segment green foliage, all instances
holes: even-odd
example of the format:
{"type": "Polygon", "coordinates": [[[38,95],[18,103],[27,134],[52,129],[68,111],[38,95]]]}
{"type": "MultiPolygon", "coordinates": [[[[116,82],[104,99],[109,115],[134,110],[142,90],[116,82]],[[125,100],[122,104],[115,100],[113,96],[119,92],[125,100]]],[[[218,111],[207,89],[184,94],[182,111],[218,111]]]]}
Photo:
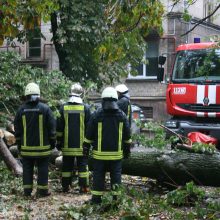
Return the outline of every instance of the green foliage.
{"type": "Polygon", "coordinates": [[[49,20],[51,12],[57,9],[56,1],[46,0],[32,0],[28,1],[12,0],[1,0],[0,9],[0,21],[1,19],[0,28],[0,45],[2,45],[4,39],[10,40],[17,37],[20,41],[24,41],[30,37],[35,26],[40,24],[42,18],[45,22],[49,20]]]}
{"type": "Polygon", "coordinates": [[[22,195],[23,193],[22,177],[15,177],[8,169],[3,162],[1,156],[0,158],[0,180],[1,178],[0,187],[0,210],[1,216],[5,216],[5,219],[10,219],[6,217],[9,209],[10,210],[16,203],[16,207],[20,210],[24,210],[24,217],[21,219],[29,219],[30,213],[31,211],[29,201],[25,201],[25,200],[22,195]]]}
{"type": "Polygon", "coordinates": [[[15,178],[7,168],[4,163],[0,160],[0,176],[1,180],[0,187],[0,214],[7,219],[11,219],[12,215],[20,219],[70,219],[82,220],[83,219],[122,219],[126,220],[133,219],[141,220],[152,219],[168,219],[183,220],[206,219],[215,220],[219,219],[219,204],[218,200],[213,200],[212,197],[219,198],[219,188],[212,189],[212,195],[209,195],[210,199],[204,200],[204,187],[195,186],[192,182],[188,183],[183,187],[168,193],[166,188],[159,187],[157,184],[153,185],[145,181],[141,182],[140,178],[136,179],[135,183],[133,177],[128,183],[125,188],[122,186],[117,188],[118,195],[117,200],[113,200],[114,193],[111,191],[104,193],[102,204],[98,205],[84,204],[84,201],[91,197],[88,195],[77,195],[77,193],[71,194],[65,194],[57,191],[57,187],[61,187],[60,176],[53,166],[50,166],[50,189],[52,192],[52,197],[38,199],[34,197],[30,199],[25,199],[22,195],[22,178],[15,178]],[[77,199],[72,202],[73,194],[77,199]],[[44,214],[42,217],[42,209],[44,214]]]}
{"type": "Polygon", "coordinates": [[[203,76],[207,79],[210,76],[218,76],[218,69],[220,65],[220,58],[218,53],[215,49],[211,49],[205,58],[203,59],[202,64],[198,69],[196,73],[197,78],[198,77],[203,76]]]}
{"type": "Polygon", "coordinates": [[[33,38],[34,34],[40,32],[39,26],[42,19],[45,23],[51,19],[53,39],[58,54],[61,71],[72,80],[81,82],[84,85],[88,79],[96,83],[100,86],[104,84],[112,84],[114,80],[119,80],[120,76],[124,76],[128,74],[128,63],[135,67],[139,64],[143,57],[146,46],[144,40],[150,32],[157,32],[160,36],[162,33],[162,19],[164,11],[162,3],[159,1],[146,0],[134,1],[126,0],[118,1],[96,0],[92,1],[84,0],[80,1],[76,0],[68,1],[37,0],[25,1],[11,0],[9,1],[3,0],[0,10],[0,17],[2,21],[0,25],[0,46],[5,38],[10,42],[16,37],[22,44],[27,40],[33,38]]]}
{"type": "Polygon", "coordinates": [[[213,145],[212,144],[200,143],[195,142],[195,143],[192,144],[192,150],[196,152],[197,153],[213,154],[217,152],[216,147],[213,145]]]}
{"type": "Polygon", "coordinates": [[[16,178],[12,175],[11,174],[9,170],[3,164],[0,157],[0,180],[1,178],[0,187],[0,194],[6,195],[10,194],[14,194],[15,195],[20,193],[22,189],[21,185],[21,180],[20,178],[16,178]]]}
{"type": "Polygon", "coordinates": [[[159,149],[163,149],[167,147],[167,145],[171,143],[171,140],[166,138],[164,130],[159,124],[160,123],[150,122],[142,124],[141,123],[137,121],[137,126],[140,126],[142,130],[143,131],[139,134],[133,134],[132,137],[133,142],[146,147],[154,147],[159,149]]]}
{"type": "Polygon", "coordinates": [[[198,202],[201,202],[204,198],[205,192],[196,186],[193,182],[189,182],[184,186],[180,188],[170,192],[167,195],[167,202],[170,204],[178,206],[190,206],[194,205],[198,202]]]}
{"type": "Polygon", "coordinates": [[[183,16],[184,21],[189,22],[190,21],[192,17],[189,13],[188,10],[185,10],[183,16]]]}
{"type": "MultiPolygon", "coordinates": [[[[139,145],[147,147],[152,147],[160,149],[164,149],[171,146],[172,144],[175,148],[175,144],[180,143],[181,143],[180,138],[176,136],[172,136],[168,138],[166,138],[165,130],[160,126],[160,124],[154,122],[150,122],[142,124],[141,121],[136,120],[136,125],[141,128],[142,132],[139,134],[133,134],[132,137],[133,142],[138,144],[139,145]]],[[[217,150],[215,146],[211,144],[202,143],[194,142],[192,145],[192,149],[191,147],[192,152],[199,153],[209,154],[213,154],[217,152],[217,150]]],[[[182,137],[183,141],[188,141],[188,138],[182,137]]]]}
{"type": "Polygon", "coordinates": [[[107,219],[112,216],[120,217],[120,219],[139,219],[137,220],[145,219],[149,217],[150,206],[148,196],[148,194],[144,194],[134,189],[125,189],[125,187],[120,187],[117,192],[118,192],[117,200],[114,200],[113,197],[115,193],[111,192],[106,192],[103,197],[101,205],[95,205],[91,206],[90,204],[86,204],[80,208],[75,207],[72,205],[64,204],[60,209],[66,213],[62,217],[68,218],[81,219],[83,216],[85,220],[86,219],[92,217],[96,219],[107,219]]]}
{"type": "MultiPolygon", "coordinates": [[[[0,110],[1,112],[5,112],[9,117],[14,115],[17,109],[16,109],[21,103],[22,98],[23,100],[25,86],[30,82],[35,82],[39,84],[41,90],[41,94],[42,98],[46,100],[50,106],[56,107],[58,105],[58,101],[68,96],[71,81],[69,80],[59,71],[44,72],[41,68],[33,68],[27,65],[21,65],[20,60],[22,59],[16,53],[10,52],[0,52],[0,81],[1,85],[0,90],[1,97],[0,110]]],[[[1,116],[1,121],[4,121],[4,114],[2,118],[1,116]]]]}
{"type": "MultiPolygon", "coordinates": [[[[52,28],[54,36],[55,43],[58,53],[60,63],[60,67],[64,74],[74,80],[79,82],[84,83],[89,79],[91,79],[96,82],[98,78],[98,64],[95,59],[94,48],[96,48],[103,36],[105,29],[103,22],[103,12],[104,10],[102,1],[85,1],[87,0],[80,1],[74,0],[72,1],[59,1],[59,13],[60,22],[55,21],[55,23],[52,22],[52,28]],[[53,26],[58,24],[58,30],[53,30],[53,26]]],[[[53,17],[59,19],[54,14],[53,17]]]]}
{"type": "Polygon", "coordinates": [[[133,66],[137,66],[142,59],[146,47],[144,39],[151,31],[157,31],[160,35],[162,32],[162,25],[163,5],[158,1],[145,0],[137,1],[130,1],[126,0],[120,1],[85,1],[87,0],[80,1],[74,0],[72,1],[59,1],[59,13],[60,22],[57,22],[58,18],[57,14],[53,14],[52,24],[53,36],[56,48],[58,52],[61,70],[69,77],[75,81],[79,81],[84,84],[88,79],[98,83],[99,86],[106,84],[112,84],[114,80],[119,80],[120,76],[129,74],[127,66],[129,62],[133,66]]]}

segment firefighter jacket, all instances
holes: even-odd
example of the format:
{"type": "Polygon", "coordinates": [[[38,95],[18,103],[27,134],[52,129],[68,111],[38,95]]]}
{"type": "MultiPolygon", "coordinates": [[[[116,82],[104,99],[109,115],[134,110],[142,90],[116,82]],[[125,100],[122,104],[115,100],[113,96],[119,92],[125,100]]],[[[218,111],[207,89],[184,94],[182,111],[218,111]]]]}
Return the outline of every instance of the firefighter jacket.
{"type": "Polygon", "coordinates": [[[123,149],[126,144],[130,144],[131,140],[130,129],[128,121],[125,114],[119,109],[104,110],[101,108],[94,112],[93,114],[87,128],[85,140],[85,144],[90,144],[93,146],[92,155],[93,158],[99,160],[119,160],[123,158],[123,149]]]}
{"type": "Polygon", "coordinates": [[[60,111],[60,117],[58,117],[57,124],[57,139],[60,144],[60,145],[57,150],[62,150],[63,156],[82,156],[83,154],[83,143],[85,130],[90,117],[90,110],[88,105],[84,104],[80,104],[68,102],[61,106],[60,111]]]}
{"type": "Polygon", "coordinates": [[[118,99],[117,103],[119,107],[126,115],[128,119],[130,127],[131,125],[131,116],[132,114],[131,109],[130,98],[128,93],[124,93],[126,94],[121,94],[119,97],[119,101],[118,99]]]}
{"type": "Polygon", "coordinates": [[[34,102],[27,102],[22,105],[18,110],[16,114],[14,122],[15,128],[15,135],[17,143],[20,148],[20,153],[22,157],[46,157],[50,156],[51,151],[51,147],[55,147],[56,135],[56,123],[51,110],[47,105],[37,101],[34,102]]]}

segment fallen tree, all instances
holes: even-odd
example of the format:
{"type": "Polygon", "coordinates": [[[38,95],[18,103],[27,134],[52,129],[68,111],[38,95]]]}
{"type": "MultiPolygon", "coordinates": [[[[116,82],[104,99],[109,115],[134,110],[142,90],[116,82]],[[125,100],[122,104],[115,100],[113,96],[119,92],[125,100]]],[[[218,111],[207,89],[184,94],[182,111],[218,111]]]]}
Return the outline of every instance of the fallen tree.
{"type": "Polygon", "coordinates": [[[0,128],[0,137],[3,138],[4,142],[8,145],[6,146],[11,146],[16,143],[16,140],[14,134],[10,132],[3,128],[0,128]]]}
{"type": "Polygon", "coordinates": [[[212,154],[190,152],[182,150],[171,150],[160,150],[145,148],[136,148],[132,150],[131,156],[129,159],[123,160],[123,168],[122,173],[130,175],[148,177],[170,185],[182,185],[189,181],[193,181],[199,185],[216,186],[220,186],[220,153],[217,152],[212,154]]]}
{"type": "MultiPolygon", "coordinates": [[[[191,152],[182,150],[158,150],[154,148],[134,148],[132,150],[130,158],[123,160],[122,173],[127,175],[147,177],[158,180],[159,182],[174,186],[183,185],[187,182],[194,181],[197,185],[216,186],[220,186],[220,153],[217,152],[212,154],[200,153],[191,152]]],[[[62,156],[57,158],[55,163],[59,170],[62,166],[62,156]]],[[[90,160],[90,170],[92,170],[92,160],[90,160]]]]}
{"type": "Polygon", "coordinates": [[[9,150],[3,139],[4,138],[0,138],[0,155],[3,159],[5,163],[9,169],[10,170],[17,176],[18,176],[22,175],[23,171],[23,169],[22,168],[18,162],[13,156],[9,150]]]}

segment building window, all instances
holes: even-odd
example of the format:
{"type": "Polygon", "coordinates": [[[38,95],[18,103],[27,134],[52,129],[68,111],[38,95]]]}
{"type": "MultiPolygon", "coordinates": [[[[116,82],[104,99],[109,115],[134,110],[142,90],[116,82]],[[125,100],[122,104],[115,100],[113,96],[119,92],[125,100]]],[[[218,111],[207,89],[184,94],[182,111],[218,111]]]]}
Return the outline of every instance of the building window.
{"type": "MultiPolygon", "coordinates": [[[[155,39],[157,40],[152,40],[147,42],[147,44],[145,56],[143,60],[146,60],[146,62],[140,64],[136,69],[138,72],[138,74],[134,76],[130,74],[129,74],[128,78],[131,79],[144,79],[142,78],[151,79],[156,79],[157,72],[158,68],[158,64],[159,48],[159,39],[155,39]]],[[[132,68],[131,66],[130,68],[132,68]]]]}
{"type": "Polygon", "coordinates": [[[41,57],[41,40],[40,36],[38,36],[40,37],[36,36],[30,40],[29,43],[29,56],[30,58],[34,57],[32,58],[37,57],[41,57]]]}
{"type": "Polygon", "coordinates": [[[41,35],[40,31],[41,27],[40,18],[36,18],[35,25],[35,26],[33,30],[32,38],[29,40],[28,45],[28,58],[37,58],[41,57],[41,35]]]}
{"type": "MultiPolygon", "coordinates": [[[[213,12],[214,8],[214,1],[212,0],[205,0],[204,3],[204,17],[206,17],[208,16],[213,12]]],[[[213,23],[214,16],[210,16],[212,17],[207,18],[206,21],[212,23],[213,23]]]]}

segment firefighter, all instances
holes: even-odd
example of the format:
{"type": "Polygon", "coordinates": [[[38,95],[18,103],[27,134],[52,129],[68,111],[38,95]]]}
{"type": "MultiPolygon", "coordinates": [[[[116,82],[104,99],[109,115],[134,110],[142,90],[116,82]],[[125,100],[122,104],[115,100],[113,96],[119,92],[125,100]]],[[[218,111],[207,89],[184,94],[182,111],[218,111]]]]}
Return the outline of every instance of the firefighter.
{"type": "Polygon", "coordinates": [[[103,194],[104,190],[105,180],[105,175],[106,171],[110,171],[111,185],[111,189],[116,190],[117,186],[121,184],[121,174],[123,153],[126,158],[129,156],[130,152],[131,137],[129,124],[126,116],[123,111],[120,110],[117,104],[118,96],[116,90],[112,87],[108,87],[103,90],[101,97],[102,99],[102,107],[93,113],[89,122],[84,142],[83,149],[84,156],[88,156],[90,148],[92,145],[93,168],[93,183],[92,198],[91,203],[101,203],[101,198],[103,194]]]}
{"type": "Polygon", "coordinates": [[[16,114],[14,122],[15,128],[15,134],[16,140],[20,154],[22,158],[23,168],[23,180],[24,196],[31,196],[33,188],[33,182],[34,166],[36,165],[38,170],[37,181],[37,196],[48,196],[51,194],[48,190],[48,167],[49,157],[51,153],[51,149],[55,147],[56,137],[56,131],[55,120],[53,116],[52,112],[48,105],[44,104],[40,101],[40,90],[38,85],[34,83],[29,83],[25,89],[25,96],[26,100],[24,104],[19,108],[16,114]]]}
{"type": "Polygon", "coordinates": [[[71,186],[75,159],[77,164],[78,170],[78,182],[81,193],[85,193],[89,191],[89,181],[88,162],[88,158],[83,157],[83,143],[85,130],[90,117],[90,110],[88,105],[84,104],[80,96],[81,96],[83,92],[83,87],[78,83],[76,83],[71,86],[70,96],[68,102],[62,105],[60,109],[60,116],[57,121],[57,148],[62,151],[63,156],[62,177],[62,186],[63,192],[68,192],[71,186]]]}
{"type": "Polygon", "coordinates": [[[122,84],[120,84],[115,87],[115,88],[118,94],[118,101],[117,103],[119,107],[127,116],[129,123],[130,128],[131,126],[131,116],[132,114],[131,109],[130,98],[129,91],[126,85],[122,84]]]}

